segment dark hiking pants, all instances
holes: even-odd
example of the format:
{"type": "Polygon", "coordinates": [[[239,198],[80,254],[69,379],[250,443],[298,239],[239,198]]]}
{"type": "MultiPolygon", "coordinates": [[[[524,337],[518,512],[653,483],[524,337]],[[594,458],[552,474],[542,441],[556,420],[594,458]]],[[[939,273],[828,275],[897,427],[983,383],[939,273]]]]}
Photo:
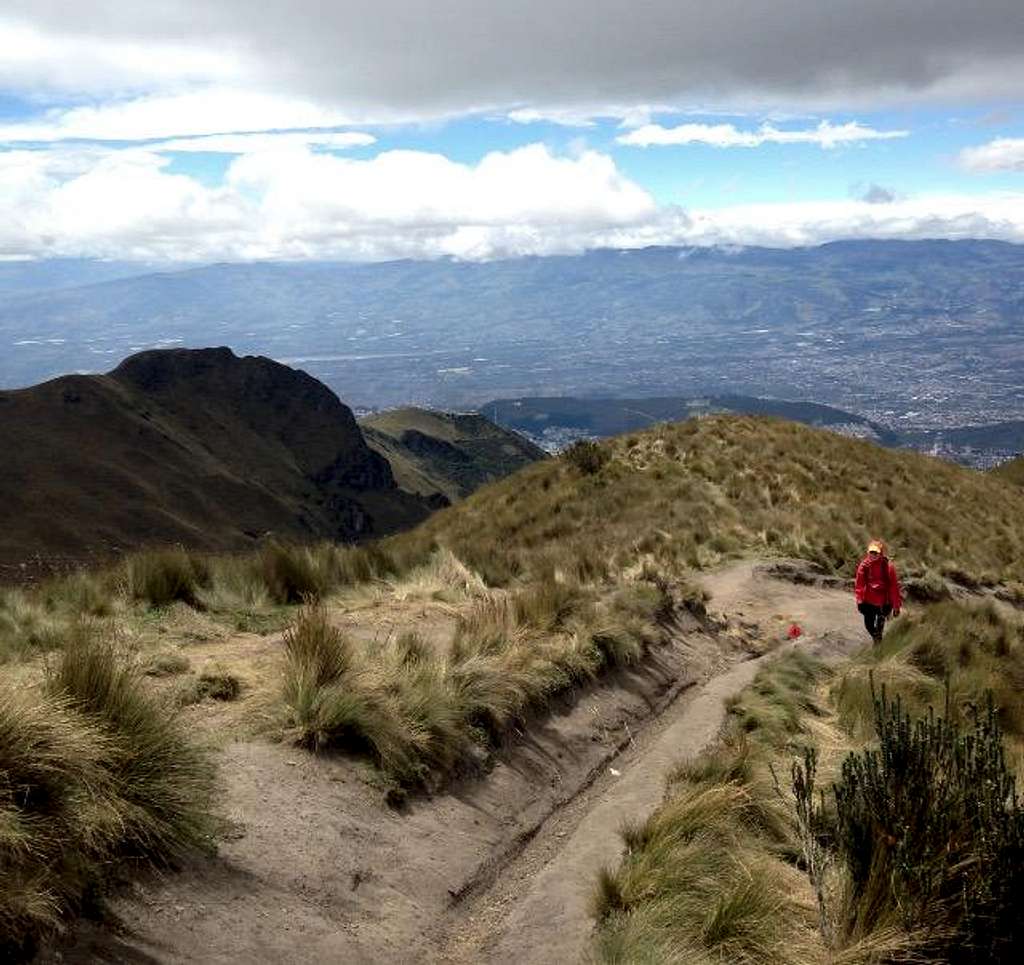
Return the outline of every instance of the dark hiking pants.
{"type": "Polygon", "coordinates": [[[891,610],[889,606],[880,607],[865,602],[858,604],[858,609],[863,616],[866,629],[869,634],[876,643],[882,639],[886,619],[891,610]]]}

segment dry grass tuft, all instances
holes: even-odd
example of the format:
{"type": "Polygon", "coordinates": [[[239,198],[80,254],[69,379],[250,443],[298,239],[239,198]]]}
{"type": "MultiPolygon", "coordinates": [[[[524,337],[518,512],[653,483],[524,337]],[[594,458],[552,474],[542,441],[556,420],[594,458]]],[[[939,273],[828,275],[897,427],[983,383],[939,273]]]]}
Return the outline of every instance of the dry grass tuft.
{"type": "Polygon", "coordinates": [[[209,810],[212,794],[212,766],[177,726],[171,709],[151,699],[141,687],[135,667],[113,647],[82,630],[70,640],[51,667],[42,691],[0,687],[0,949],[9,960],[29,956],[40,938],[63,929],[85,899],[127,860],[168,864],[197,849],[210,847],[214,825],[209,810]]]}

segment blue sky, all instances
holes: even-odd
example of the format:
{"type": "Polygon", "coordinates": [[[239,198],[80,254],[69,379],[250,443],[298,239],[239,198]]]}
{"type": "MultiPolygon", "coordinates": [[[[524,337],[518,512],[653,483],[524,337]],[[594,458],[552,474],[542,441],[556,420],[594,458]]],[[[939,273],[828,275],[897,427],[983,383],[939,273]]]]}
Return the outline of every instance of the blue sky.
{"type": "Polygon", "coordinates": [[[275,258],[493,257],[649,244],[812,244],[844,237],[992,237],[1024,242],[1024,4],[983,0],[968,8],[951,0],[770,0],[721,0],[713,6],[691,0],[647,0],[628,9],[610,0],[511,0],[498,6],[470,0],[380,0],[376,3],[266,0],[258,17],[240,0],[207,3],[99,0],[7,0],[0,15],[0,258],[71,256],[180,261],[275,258]]]}

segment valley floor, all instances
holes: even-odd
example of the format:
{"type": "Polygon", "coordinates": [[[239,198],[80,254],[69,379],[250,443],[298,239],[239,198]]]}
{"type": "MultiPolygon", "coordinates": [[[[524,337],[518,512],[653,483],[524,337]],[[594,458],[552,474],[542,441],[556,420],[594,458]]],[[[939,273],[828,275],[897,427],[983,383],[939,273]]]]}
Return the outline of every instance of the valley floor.
{"type": "MultiPolygon", "coordinates": [[[[706,627],[689,618],[679,623],[668,646],[657,648],[642,668],[617,672],[527,727],[487,776],[426,799],[414,799],[402,811],[387,810],[370,771],[348,758],[312,755],[289,746],[245,738],[225,745],[219,755],[231,833],[215,859],[202,860],[176,874],[144,881],[114,903],[118,926],[84,926],[72,945],[48,952],[42,962],[275,963],[321,962],[502,962],[565,963],[584,959],[592,927],[587,903],[600,867],[616,865],[622,849],[617,830],[627,819],[642,819],[661,802],[667,772],[714,740],[725,716],[725,701],[751,681],[760,664],[784,647],[797,646],[830,658],[849,653],[863,642],[863,629],[847,588],[795,584],[772,576],[765,565],[747,561],[705,576],[713,618],[706,627]],[[792,623],[803,631],[795,641],[785,639],[792,623]]],[[[218,653],[240,663],[268,661],[279,646],[278,639],[247,636],[217,643],[218,653]]],[[[421,627],[445,633],[444,614],[425,605],[414,615],[421,627]]],[[[338,618],[366,632],[388,632],[377,610],[373,629],[352,614],[338,618]]],[[[210,733],[226,721],[196,719],[210,733]]]]}

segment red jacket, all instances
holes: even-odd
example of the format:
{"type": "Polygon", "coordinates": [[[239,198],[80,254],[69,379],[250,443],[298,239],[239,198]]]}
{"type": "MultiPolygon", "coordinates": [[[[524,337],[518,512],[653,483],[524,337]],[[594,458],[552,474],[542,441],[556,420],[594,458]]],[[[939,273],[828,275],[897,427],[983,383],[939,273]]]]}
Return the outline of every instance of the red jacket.
{"type": "Polygon", "coordinates": [[[880,607],[890,604],[894,612],[901,610],[903,599],[902,592],[895,567],[887,557],[879,556],[873,559],[867,555],[857,566],[855,582],[855,595],[858,604],[863,602],[880,607]]]}

